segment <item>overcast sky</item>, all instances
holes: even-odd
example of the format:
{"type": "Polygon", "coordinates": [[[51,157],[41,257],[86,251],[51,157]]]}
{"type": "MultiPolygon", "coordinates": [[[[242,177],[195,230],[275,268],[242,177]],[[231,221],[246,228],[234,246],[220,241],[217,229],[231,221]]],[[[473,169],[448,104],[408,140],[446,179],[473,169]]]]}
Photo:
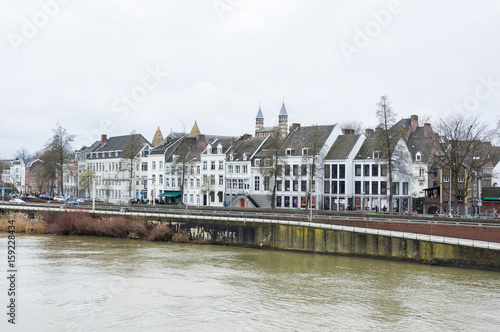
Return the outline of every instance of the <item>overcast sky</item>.
{"type": "Polygon", "coordinates": [[[1,0],[0,5],[0,157],[11,157],[21,146],[35,153],[50,137],[58,122],[70,132],[76,134],[75,149],[90,143],[104,133],[110,136],[126,135],[135,130],[151,141],[157,126],[166,135],[171,131],[189,131],[196,120],[202,133],[238,136],[254,132],[255,118],[260,102],[267,126],[277,124],[277,115],[284,97],[289,116],[289,123],[298,122],[304,125],[341,123],[355,120],[372,127],[376,125],[375,110],[380,96],[387,93],[399,118],[412,115],[433,116],[434,120],[451,113],[454,107],[468,113],[481,115],[486,122],[498,119],[500,99],[500,2],[496,0],[393,1],[383,0],[346,1],[280,0],[195,0],[185,1],[149,0],[137,1],[115,0],[49,0],[33,1],[1,0]]]}

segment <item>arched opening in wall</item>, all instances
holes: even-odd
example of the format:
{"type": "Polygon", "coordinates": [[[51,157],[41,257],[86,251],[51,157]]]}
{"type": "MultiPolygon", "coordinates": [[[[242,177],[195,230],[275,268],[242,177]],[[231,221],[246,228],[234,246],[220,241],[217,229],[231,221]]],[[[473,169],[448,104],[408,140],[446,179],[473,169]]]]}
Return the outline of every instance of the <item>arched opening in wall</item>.
{"type": "Polygon", "coordinates": [[[437,206],[432,206],[428,208],[427,213],[428,214],[434,214],[438,213],[439,210],[437,206]]]}

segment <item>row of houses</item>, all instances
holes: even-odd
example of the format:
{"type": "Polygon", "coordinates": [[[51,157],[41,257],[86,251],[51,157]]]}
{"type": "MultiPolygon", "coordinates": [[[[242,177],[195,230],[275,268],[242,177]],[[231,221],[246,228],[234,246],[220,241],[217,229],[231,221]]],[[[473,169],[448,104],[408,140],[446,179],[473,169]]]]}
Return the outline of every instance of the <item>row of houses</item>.
{"type": "MultiPolygon", "coordinates": [[[[391,207],[400,212],[413,210],[412,200],[420,197],[421,207],[427,214],[445,210],[452,200],[452,192],[446,200],[446,169],[437,169],[433,163],[436,137],[430,124],[419,125],[417,116],[400,120],[389,130],[400,134],[391,154],[397,165],[393,165],[391,188],[389,179],[387,158],[376,142],[381,131],[368,129],[360,134],[349,128],[341,128],[338,124],[307,126],[296,124],[288,125],[288,114],[283,102],[278,118],[279,126],[265,128],[263,113],[259,107],[256,118],[254,135],[228,136],[202,134],[196,122],[189,134],[171,132],[164,138],[159,127],[151,143],[140,134],[109,137],[105,134],[91,146],[76,151],[75,162],[67,167],[63,191],[80,197],[92,195],[93,189],[82,189],[82,174],[93,172],[96,198],[114,203],[125,203],[139,201],[157,204],[185,204],[195,206],[274,207],[284,209],[363,210],[387,210],[391,207]],[[132,141],[137,148],[132,157],[129,152],[132,141]]],[[[474,209],[484,187],[492,187],[493,170],[498,160],[492,158],[470,188],[464,188],[472,199],[460,202],[460,214],[474,209]]],[[[31,192],[33,188],[26,183],[24,191],[31,192]]]]}

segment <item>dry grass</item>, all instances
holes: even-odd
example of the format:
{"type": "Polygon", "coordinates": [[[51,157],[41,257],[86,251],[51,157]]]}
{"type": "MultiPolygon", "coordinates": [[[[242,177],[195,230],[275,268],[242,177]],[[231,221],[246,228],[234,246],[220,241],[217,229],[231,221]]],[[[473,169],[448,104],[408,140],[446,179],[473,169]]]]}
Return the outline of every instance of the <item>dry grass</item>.
{"type": "Polygon", "coordinates": [[[7,213],[9,214],[0,215],[0,231],[7,232],[9,224],[8,221],[14,220],[15,224],[15,229],[16,233],[26,233],[47,234],[46,223],[39,217],[32,219],[28,218],[27,214],[19,213],[7,213]]]}
{"type": "Polygon", "coordinates": [[[16,232],[21,233],[53,234],[64,235],[99,236],[109,237],[143,239],[147,241],[163,241],[188,242],[189,238],[185,231],[176,232],[174,228],[170,225],[156,223],[149,223],[139,220],[129,220],[123,217],[116,217],[100,219],[94,219],[89,213],[81,212],[69,212],[61,214],[57,214],[53,212],[43,211],[37,214],[37,218],[31,220],[26,214],[20,213],[11,213],[4,215],[0,215],[0,231],[7,232],[10,220],[15,220],[16,232]]]}

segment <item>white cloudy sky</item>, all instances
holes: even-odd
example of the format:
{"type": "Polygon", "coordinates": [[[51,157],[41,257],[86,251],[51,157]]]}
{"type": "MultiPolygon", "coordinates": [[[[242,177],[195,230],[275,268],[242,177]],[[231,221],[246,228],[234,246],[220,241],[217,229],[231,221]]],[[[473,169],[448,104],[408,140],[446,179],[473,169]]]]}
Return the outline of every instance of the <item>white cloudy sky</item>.
{"type": "Polygon", "coordinates": [[[147,0],[138,1],[116,0],[49,0],[33,1],[1,0],[0,5],[0,157],[11,157],[17,149],[24,147],[33,152],[41,148],[58,122],[77,136],[74,148],[97,138],[103,130],[110,136],[127,134],[134,130],[151,140],[158,124],[165,135],[171,131],[189,131],[196,119],[203,134],[239,135],[253,132],[255,115],[261,102],[266,125],[275,125],[281,102],[285,98],[290,123],[313,124],[331,124],[354,120],[363,122],[365,126],[375,126],[375,105],[382,94],[388,94],[399,117],[407,117],[413,114],[438,118],[450,113],[454,105],[467,104],[467,112],[481,115],[485,121],[498,120],[500,97],[500,49],[498,38],[500,30],[500,2],[496,0],[399,1],[385,0],[340,1],[336,0],[194,0],[187,1],[147,0]],[[134,91],[140,93],[145,78],[151,90],[134,107],[126,106],[119,98],[134,91]],[[42,3],[61,3],[46,23],[42,3]],[[148,71],[157,68],[166,74],[155,88],[148,71]],[[386,12],[388,8],[393,12],[381,26],[372,14],[386,12]],[[349,44],[358,49],[348,60],[340,48],[349,44]],[[371,36],[364,40],[358,31],[367,29],[371,36]],[[482,81],[493,81],[487,88],[482,81]],[[35,31],[28,26],[35,22],[35,31]]]}

